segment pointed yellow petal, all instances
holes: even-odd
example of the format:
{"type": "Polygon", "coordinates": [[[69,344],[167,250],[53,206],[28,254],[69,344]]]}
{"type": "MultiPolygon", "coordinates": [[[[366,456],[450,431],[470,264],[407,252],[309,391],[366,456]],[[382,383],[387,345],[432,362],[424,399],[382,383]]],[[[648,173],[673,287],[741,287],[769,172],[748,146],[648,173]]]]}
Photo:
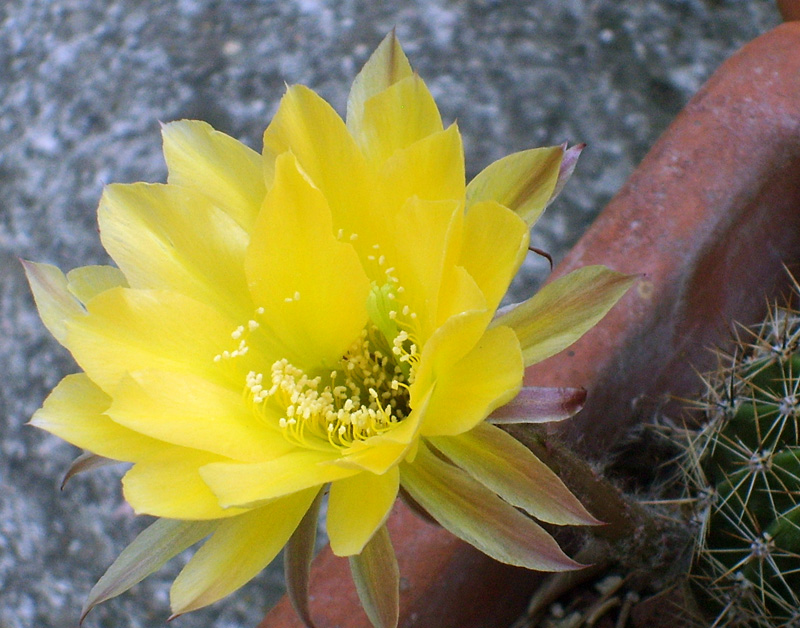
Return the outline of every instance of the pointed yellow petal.
{"type": "Polygon", "coordinates": [[[560,525],[591,525],[600,523],[591,516],[555,473],[522,444],[501,429],[486,423],[481,423],[469,432],[451,437],[439,437],[431,439],[431,443],[449,459],[468,473],[475,479],[514,506],[522,508],[539,520],[560,525]]]}
{"type": "Polygon", "coordinates": [[[362,118],[365,104],[369,99],[401,80],[412,75],[412,69],[393,31],[383,39],[383,40],[355,78],[350,91],[347,104],[347,127],[353,135],[357,137],[360,131],[362,118]]]}
{"type": "Polygon", "coordinates": [[[207,606],[236,590],[250,580],[272,561],[286,543],[318,493],[314,488],[281,499],[239,516],[222,522],[212,536],[197,552],[174,581],[170,593],[171,606],[175,616],[207,606]]]}
{"type": "Polygon", "coordinates": [[[87,303],[88,315],[72,318],[68,323],[67,346],[81,367],[101,389],[112,395],[116,385],[127,372],[151,368],[159,370],[194,373],[217,382],[227,382],[235,390],[240,391],[245,374],[222,366],[214,362],[214,356],[231,348],[231,333],[239,323],[228,320],[210,307],[179,294],[170,292],[114,288],[99,295],[87,303]]]}
{"type": "Polygon", "coordinates": [[[336,226],[343,229],[349,234],[355,232],[364,237],[372,234],[361,233],[373,221],[370,217],[372,208],[367,164],[342,120],[329,104],[311,90],[302,86],[291,86],[283,97],[275,116],[264,134],[264,148],[277,156],[288,151],[294,154],[303,171],[326,198],[336,226]]]}
{"type": "Polygon", "coordinates": [[[416,317],[416,342],[423,345],[435,328],[439,296],[445,269],[453,264],[460,250],[461,230],[463,215],[461,206],[455,201],[424,201],[415,197],[410,199],[396,219],[393,250],[387,252],[388,262],[394,269],[393,274],[404,289],[400,302],[409,307],[416,317]]]}
{"type": "Polygon", "coordinates": [[[169,289],[225,309],[235,318],[249,317],[254,309],[247,296],[247,289],[243,271],[244,256],[248,241],[247,233],[231,218],[205,198],[189,189],[176,186],[138,183],[127,185],[112,185],[107,187],[100,202],[98,218],[103,245],[135,288],[169,289]]]}
{"type": "Polygon", "coordinates": [[[83,373],[66,376],[50,394],[45,401],[42,408],[33,415],[30,424],[45,430],[76,446],[93,452],[101,456],[117,460],[133,462],[144,457],[151,456],[163,450],[165,445],[153,439],[133,431],[114,422],[105,414],[111,402],[111,398],[104,393],[83,373]]]}
{"type": "Polygon", "coordinates": [[[406,203],[407,199],[414,197],[427,201],[452,200],[460,203],[464,200],[465,181],[463,147],[460,133],[455,123],[445,130],[428,136],[403,149],[396,151],[384,164],[379,175],[379,183],[381,191],[380,204],[393,214],[406,203]]]}
{"type": "Polygon", "coordinates": [[[111,266],[95,265],[76,268],[66,274],[69,291],[85,304],[95,296],[112,288],[129,286],[127,280],[121,270],[111,266]]]}
{"type": "Polygon", "coordinates": [[[528,226],[517,214],[494,201],[484,201],[472,204],[467,211],[464,228],[464,234],[460,264],[466,268],[485,295],[488,309],[495,310],[503,297],[512,279],[517,272],[528,251],[529,235],[528,226]]]}
{"type": "Polygon", "coordinates": [[[85,311],[80,302],[68,289],[66,276],[56,267],[51,265],[26,261],[22,261],[42,322],[59,343],[66,346],[66,337],[67,333],[65,325],[67,320],[85,315],[85,311]]]}
{"type": "Polygon", "coordinates": [[[218,454],[234,460],[253,462],[275,458],[288,452],[293,448],[279,431],[266,423],[254,413],[251,403],[243,398],[241,391],[235,391],[193,374],[148,370],[135,372],[123,379],[114,393],[113,402],[107,413],[114,421],[135,431],[172,444],[218,454]]]}
{"type": "Polygon", "coordinates": [[[360,601],[374,628],[396,628],[399,617],[399,571],[396,558],[386,526],[382,526],[372,538],[361,553],[350,557],[351,572],[360,601]]]}
{"type": "Polygon", "coordinates": [[[625,293],[632,284],[635,277],[614,272],[603,266],[586,266],[548,284],[532,298],[495,319],[492,325],[505,325],[514,329],[522,347],[526,366],[536,363],[561,351],[573,343],[598,322],[625,293]]]}
{"type": "Polygon", "coordinates": [[[243,228],[249,231],[261,205],[265,192],[262,159],[259,154],[227,135],[215,130],[205,122],[185,120],[165,124],[162,129],[164,155],[169,172],[168,183],[189,188],[205,196],[217,207],[225,212],[243,228]]]}
{"type": "Polygon", "coordinates": [[[495,327],[487,332],[469,353],[438,376],[422,430],[423,436],[435,436],[459,434],[470,430],[489,415],[493,410],[514,398],[521,386],[524,369],[519,343],[513,331],[506,327],[495,327]]]}
{"type": "Polygon", "coordinates": [[[397,151],[403,149],[428,136],[443,130],[441,118],[433,98],[422,80],[416,74],[405,78],[372,97],[365,103],[362,120],[355,138],[365,156],[379,164],[384,162],[397,151]]]}
{"type": "Polygon", "coordinates": [[[265,309],[264,318],[272,329],[299,358],[301,366],[307,370],[321,366],[336,364],[362,330],[367,320],[366,300],[370,285],[356,253],[349,244],[338,241],[332,231],[331,217],[325,199],[317,189],[313,188],[298,170],[294,157],[287,152],[276,160],[276,177],[254,229],[253,239],[246,258],[246,270],[253,298],[257,305],[265,309]]]}
{"type": "Polygon", "coordinates": [[[443,324],[452,317],[467,312],[489,309],[483,292],[469,272],[462,266],[449,266],[445,269],[437,303],[437,310],[434,324],[438,326],[443,324]]]}
{"type": "Polygon", "coordinates": [[[138,462],[126,473],[122,480],[123,492],[125,498],[137,514],[145,514],[173,519],[192,520],[203,520],[230,517],[247,511],[239,508],[223,509],[215,496],[201,478],[198,469],[208,463],[223,460],[220,456],[178,447],[167,447],[161,453],[138,462]]]}
{"type": "Polygon", "coordinates": [[[375,474],[382,474],[395,465],[403,458],[409,449],[409,443],[400,443],[389,441],[386,435],[381,435],[367,441],[356,441],[341,458],[331,461],[331,464],[347,469],[352,469],[358,471],[364,471],[375,474]]]}
{"type": "Polygon", "coordinates": [[[483,335],[492,316],[492,312],[479,310],[462,313],[452,317],[435,331],[424,345],[422,356],[418,365],[414,383],[410,386],[411,403],[413,408],[419,407],[424,397],[428,395],[439,377],[445,375],[450,368],[474,348],[483,335]]]}
{"type": "Polygon", "coordinates": [[[582,567],[564,554],[554,539],[532,520],[456,467],[438,458],[422,443],[414,463],[401,465],[401,483],[415,501],[444,527],[457,536],[498,561],[541,571],[564,571],[582,567]]]}
{"type": "Polygon", "coordinates": [[[493,200],[515,211],[529,226],[534,224],[552,197],[559,179],[560,166],[564,153],[562,145],[523,151],[507,156],[489,165],[471,181],[467,188],[467,200],[468,206],[484,200],[493,200]]]}
{"type": "Polygon", "coordinates": [[[329,464],[337,455],[333,453],[310,450],[297,451],[267,462],[247,464],[243,463],[215,463],[209,464],[201,469],[201,474],[204,480],[211,488],[223,506],[251,506],[276,498],[351,476],[359,472],[355,469],[348,469],[329,464]]]}
{"type": "Polygon", "coordinates": [[[327,529],[332,551],[336,556],[349,556],[360,553],[374,533],[383,525],[396,499],[399,486],[399,470],[394,466],[381,476],[366,472],[334,482],[331,484],[327,518],[327,529]]]}

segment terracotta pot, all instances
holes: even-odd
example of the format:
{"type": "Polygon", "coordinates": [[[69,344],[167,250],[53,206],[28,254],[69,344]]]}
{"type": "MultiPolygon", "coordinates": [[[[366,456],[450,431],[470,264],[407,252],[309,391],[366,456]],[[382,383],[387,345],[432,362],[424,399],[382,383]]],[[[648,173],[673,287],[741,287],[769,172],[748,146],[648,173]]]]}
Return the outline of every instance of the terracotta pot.
{"type": "MultiPolygon", "coordinates": [[[[603,322],[569,350],[527,370],[526,381],[538,385],[582,385],[590,391],[586,406],[578,416],[558,427],[562,437],[589,456],[598,457],[626,434],[632,425],[664,405],[668,395],[686,395],[701,386],[692,367],[704,370],[713,359],[708,348],[726,344],[732,321],[756,322],[765,312],[765,298],[772,298],[788,285],[783,263],[795,268],[800,261],[800,22],[782,25],[753,41],[724,64],[674,121],[621,190],[554,273],[555,278],[583,265],[602,263],[620,271],[642,275],[638,283],[603,322]]],[[[404,506],[398,504],[389,524],[402,575],[400,627],[459,628],[508,626],[520,613],[539,576],[496,563],[443,531],[412,516],[404,506]]],[[[349,577],[347,560],[335,559],[327,548],[316,560],[311,585],[311,608],[318,628],[369,628],[370,624],[359,606],[349,577]]],[[[264,620],[259,628],[298,627],[302,626],[285,599],[264,620]]]]}
{"type": "Polygon", "coordinates": [[[777,3],[782,16],[785,21],[791,21],[800,20],[800,0],[778,0],[777,3]]]}

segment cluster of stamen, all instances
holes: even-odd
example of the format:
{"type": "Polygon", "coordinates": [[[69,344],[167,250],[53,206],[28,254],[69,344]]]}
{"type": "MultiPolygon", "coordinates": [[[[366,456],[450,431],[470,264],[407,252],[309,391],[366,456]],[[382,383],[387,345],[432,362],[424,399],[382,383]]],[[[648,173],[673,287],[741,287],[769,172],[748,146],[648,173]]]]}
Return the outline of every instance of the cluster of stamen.
{"type": "Polygon", "coordinates": [[[330,372],[327,377],[310,377],[301,369],[282,359],[273,362],[268,379],[264,374],[251,371],[247,376],[247,388],[255,404],[273,403],[283,410],[283,416],[279,420],[279,426],[291,441],[308,445],[313,439],[323,439],[338,448],[347,447],[357,440],[362,440],[383,433],[408,415],[408,388],[413,381],[414,367],[418,358],[416,346],[411,342],[407,332],[401,331],[395,339],[390,353],[375,348],[381,339],[378,329],[372,326],[364,330],[340,361],[340,368],[330,372]]]}

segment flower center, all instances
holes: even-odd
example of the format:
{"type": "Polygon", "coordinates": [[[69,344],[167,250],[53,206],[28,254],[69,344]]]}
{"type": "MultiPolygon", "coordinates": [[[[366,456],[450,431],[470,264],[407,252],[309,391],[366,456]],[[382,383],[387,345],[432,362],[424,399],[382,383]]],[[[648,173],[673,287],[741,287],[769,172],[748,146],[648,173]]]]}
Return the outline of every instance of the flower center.
{"type": "Polygon", "coordinates": [[[384,432],[405,418],[410,411],[408,386],[413,382],[415,365],[418,358],[417,350],[406,331],[399,331],[389,347],[384,335],[376,325],[370,324],[342,357],[336,370],[331,371],[327,377],[320,376],[312,377],[283,358],[273,362],[267,383],[264,374],[251,371],[247,377],[247,388],[255,404],[275,403],[283,410],[279,425],[287,439],[305,446],[326,442],[337,448],[346,448],[355,441],[364,440],[384,432]]]}

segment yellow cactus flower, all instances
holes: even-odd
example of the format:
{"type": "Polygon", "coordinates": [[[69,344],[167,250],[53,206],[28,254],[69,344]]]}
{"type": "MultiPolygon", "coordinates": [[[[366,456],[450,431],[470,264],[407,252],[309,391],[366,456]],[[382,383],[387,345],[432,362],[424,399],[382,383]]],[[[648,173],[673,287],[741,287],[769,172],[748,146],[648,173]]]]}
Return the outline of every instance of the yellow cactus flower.
{"type": "Polygon", "coordinates": [[[124,496],[136,512],[160,518],[126,549],[93,589],[84,611],[130,587],[182,550],[206,539],[171,586],[171,605],[176,615],[213,603],[252,579],[286,544],[290,592],[300,615],[309,623],[305,588],[320,495],[328,490],[327,530],[333,552],[350,559],[368,613],[377,626],[396,623],[396,566],[384,523],[400,490],[455,534],[499,560],[537,570],[565,570],[579,567],[529,515],[552,524],[597,523],[554,474],[508,434],[486,420],[498,407],[497,420],[558,420],[578,410],[580,394],[521,388],[525,366],[562,350],[595,324],[626,290],[630,279],[601,267],[589,267],[553,283],[528,302],[497,316],[498,305],[528,251],[529,228],[570,175],[579,150],[554,147],[520,152],[491,165],[466,187],[461,137],[455,124],[445,128],[431,95],[390,34],[354,81],[344,122],[325,101],[304,86],[290,86],[265,134],[262,155],[199,121],[177,121],[162,128],[168,184],[111,185],[104,191],[98,211],[101,240],[117,267],[87,266],[64,274],[50,265],[24,262],[43,323],[72,354],[83,372],[65,377],[30,422],[92,453],[71,469],[74,473],[104,458],[134,463],[122,480],[124,496]],[[394,584],[379,590],[369,576],[377,564],[394,584]]]}

